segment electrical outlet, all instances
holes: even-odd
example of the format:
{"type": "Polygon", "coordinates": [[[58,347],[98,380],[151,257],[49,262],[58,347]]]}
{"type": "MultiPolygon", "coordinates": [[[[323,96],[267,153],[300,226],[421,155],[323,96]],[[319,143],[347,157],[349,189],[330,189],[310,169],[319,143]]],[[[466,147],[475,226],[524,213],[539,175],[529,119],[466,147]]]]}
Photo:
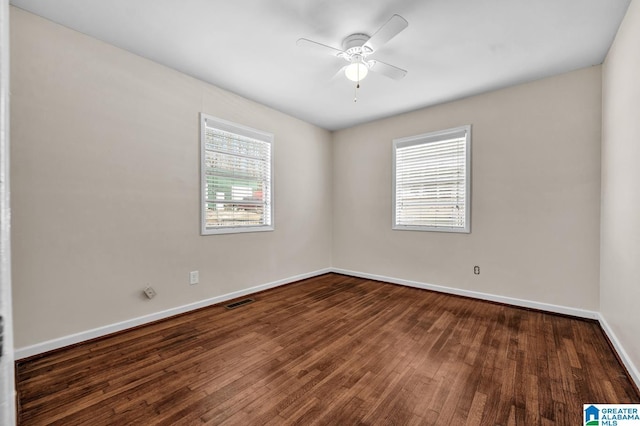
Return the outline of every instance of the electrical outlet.
{"type": "Polygon", "coordinates": [[[143,290],[143,291],[147,298],[150,299],[151,299],[156,296],[156,292],[155,291],[152,287],[148,286],[143,290]]]}
{"type": "Polygon", "coordinates": [[[480,273],[480,267],[478,266],[474,266],[474,274],[479,275],[480,273]]]}
{"type": "Polygon", "coordinates": [[[190,285],[194,285],[199,283],[199,271],[191,271],[190,274],[190,285]]]}

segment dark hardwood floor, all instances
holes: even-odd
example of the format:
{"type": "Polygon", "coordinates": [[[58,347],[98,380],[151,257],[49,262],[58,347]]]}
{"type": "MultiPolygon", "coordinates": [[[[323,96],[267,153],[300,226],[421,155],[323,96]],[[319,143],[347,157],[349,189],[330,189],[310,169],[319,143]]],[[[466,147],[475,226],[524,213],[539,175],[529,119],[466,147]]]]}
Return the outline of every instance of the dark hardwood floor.
{"type": "Polygon", "coordinates": [[[328,274],[256,294],[254,303],[232,310],[214,306],[101,339],[17,363],[20,425],[187,425],[202,424],[255,425],[316,424],[347,425],[582,425],[582,403],[640,403],[639,397],[596,322],[577,319],[334,274],[328,274]]]}

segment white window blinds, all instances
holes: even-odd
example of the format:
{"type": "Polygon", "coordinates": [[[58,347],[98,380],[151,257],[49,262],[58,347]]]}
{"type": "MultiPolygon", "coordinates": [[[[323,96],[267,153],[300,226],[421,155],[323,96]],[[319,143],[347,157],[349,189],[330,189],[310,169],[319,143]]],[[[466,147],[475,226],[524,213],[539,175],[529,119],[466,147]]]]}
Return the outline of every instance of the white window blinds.
{"type": "Polygon", "coordinates": [[[202,168],[202,233],[207,234],[272,230],[272,135],[202,114],[201,120],[202,168]]]}
{"type": "Polygon", "coordinates": [[[394,196],[393,229],[399,229],[458,232],[470,232],[470,125],[457,128],[406,138],[394,140],[394,177],[393,188],[394,196]]]}

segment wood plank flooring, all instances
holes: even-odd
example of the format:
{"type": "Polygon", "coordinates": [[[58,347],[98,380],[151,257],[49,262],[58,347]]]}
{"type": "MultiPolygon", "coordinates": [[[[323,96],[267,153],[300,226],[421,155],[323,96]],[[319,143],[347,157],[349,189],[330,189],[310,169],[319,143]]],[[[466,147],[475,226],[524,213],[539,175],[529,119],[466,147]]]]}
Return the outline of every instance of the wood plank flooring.
{"type": "Polygon", "coordinates": [[[214,306],[16,364],[20,425],[290,425],[582,425],[582,403],[640,403],[640,399],[596,322],[576,319],[329,273],[254,295],[255,302],[234,310],[214,306]]]}

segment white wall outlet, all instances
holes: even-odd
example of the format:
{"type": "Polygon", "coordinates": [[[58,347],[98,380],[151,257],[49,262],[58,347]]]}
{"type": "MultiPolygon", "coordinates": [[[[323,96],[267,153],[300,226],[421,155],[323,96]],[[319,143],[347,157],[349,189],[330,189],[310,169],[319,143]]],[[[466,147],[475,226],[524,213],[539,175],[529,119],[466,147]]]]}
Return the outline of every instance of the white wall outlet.
{"type": "Polygon", "coordinates": [[[189,279],[190,277],[190,285],[194,285],[199,283],[199,271],[191,271],[190,274],[189,279]]]}
{"type": "Polygon", "coordinates": [[[147,298],[150,299],[151,299],[156,296],[156,292],[155,291],[152,287],[148,286],[143,290],[143,291],[147,298]]]}

